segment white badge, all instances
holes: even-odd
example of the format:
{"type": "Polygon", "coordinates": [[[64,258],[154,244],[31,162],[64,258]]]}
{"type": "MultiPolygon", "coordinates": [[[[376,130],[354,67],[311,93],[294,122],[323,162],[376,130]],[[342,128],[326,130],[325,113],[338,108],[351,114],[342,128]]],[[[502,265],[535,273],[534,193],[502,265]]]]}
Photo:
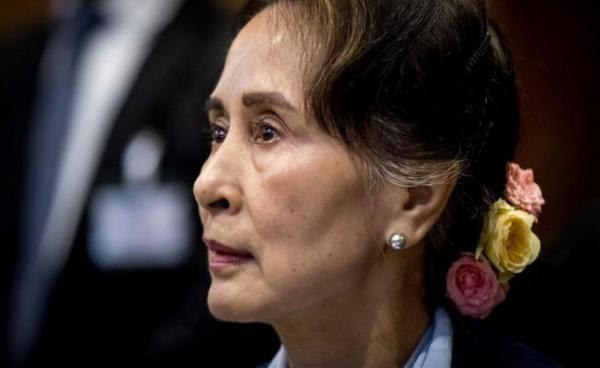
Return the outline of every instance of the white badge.
{"type": "Polygon", "coordinates": [[[97,267],[107,269],[161,267],[174,267],[184,262],[191,249],[191,241],[193,229],[190,216],[190,199],[185,186],[174,184],[155,186],[135,186],[131,187],[105,186],[96,191],[92,199],[90,216],[89,251],[90,257],[97,267]]]}
{"type": "Polygon", "coordinates": [[[194,203],[188,185],[173,183],[162,183],[158,181],[160,163],[163,153],[164,145],[159,135],[149,130],[143,130],[133,138],[124,152],[122,165],[124,182],[119,185],[106,185],[101,187],[92,195],[90,211],[89,251],[90,257],[97,267],[108,269],[164,267],[174,267],[185,261],[191,250],[195,219],[191,216],[194,203]]]}

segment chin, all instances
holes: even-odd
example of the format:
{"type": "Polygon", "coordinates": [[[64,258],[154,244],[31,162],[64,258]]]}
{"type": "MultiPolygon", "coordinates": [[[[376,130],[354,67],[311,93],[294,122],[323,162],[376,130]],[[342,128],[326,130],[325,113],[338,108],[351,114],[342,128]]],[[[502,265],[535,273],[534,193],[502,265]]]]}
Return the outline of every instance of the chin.
{"type": "Polygon", "coordinates": [[[221,321],[245,323],[259,322],[258,316],[255,306],[249,304],[240,294],[230,290],[226,290],[222,287],[218,287],[213,284],[209,290],[207,302],[208,304],[208,308],[212,316],[221,321]]]}

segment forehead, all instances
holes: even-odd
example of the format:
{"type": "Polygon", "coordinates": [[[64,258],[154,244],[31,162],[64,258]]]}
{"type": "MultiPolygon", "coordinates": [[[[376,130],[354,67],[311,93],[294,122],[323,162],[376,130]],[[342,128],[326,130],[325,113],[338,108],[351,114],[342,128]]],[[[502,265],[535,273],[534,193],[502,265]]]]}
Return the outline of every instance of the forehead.
{"type": "Polygon", "coordinates": [[[227,95],[233,93],[240,93],[274,91],[282,93],[289,101],[300,102],[302,98],[305,64],[304,60],[305,50],[297,34],[280,11],[269,8],[260,13],[249,22],[238,34],[230,47],[223,72],[213,95],[227,95]]]}

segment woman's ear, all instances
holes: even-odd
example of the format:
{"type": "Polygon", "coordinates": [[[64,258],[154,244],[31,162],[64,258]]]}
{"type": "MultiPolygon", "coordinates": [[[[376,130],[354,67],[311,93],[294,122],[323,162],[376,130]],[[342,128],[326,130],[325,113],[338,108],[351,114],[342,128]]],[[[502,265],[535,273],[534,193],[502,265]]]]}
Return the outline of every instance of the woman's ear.
{"type": "Polygon", "coordinates": [[[392,214],[385,229],[385,241],[387,242],[394,233],[399,233],[404,235],[407,239],[405,247],[409,247],[419,243],[422,241],[441,215],[456,184],[456,179],[451,182],[444,184],[426,185],[411,187],[397,187],[393,188],[388,192],[392,197],[393,205],[392,214]]]}

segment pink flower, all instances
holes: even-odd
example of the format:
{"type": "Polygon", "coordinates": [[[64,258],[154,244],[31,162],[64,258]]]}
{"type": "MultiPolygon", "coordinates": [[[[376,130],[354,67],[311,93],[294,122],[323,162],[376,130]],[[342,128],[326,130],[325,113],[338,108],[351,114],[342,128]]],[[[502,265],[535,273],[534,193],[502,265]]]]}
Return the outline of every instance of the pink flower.
{"type": "Polygon", "coordinates": [[[534,181],[533,171],[531,169],[523,170],[517,163],[509,163],[507,166],[507,183],[505,191],[505,196],[508,202],[533,215],[536,222],[541,212],[541,207],[545,202],[540,188],[534,181]]]}
{"type": "Polygon", "coordinates": [[[447,295],[454,303],[462,314],[470,317],[482,319],[486,317],[490,314],[494,307],[504,300],[508,289],[508,285],[501,285],[496,276],[489,263],[483,259],[478,261],[473,253],[462,253],[460,258],[454,262],[448,271],[446,285],[447,295]]]}

